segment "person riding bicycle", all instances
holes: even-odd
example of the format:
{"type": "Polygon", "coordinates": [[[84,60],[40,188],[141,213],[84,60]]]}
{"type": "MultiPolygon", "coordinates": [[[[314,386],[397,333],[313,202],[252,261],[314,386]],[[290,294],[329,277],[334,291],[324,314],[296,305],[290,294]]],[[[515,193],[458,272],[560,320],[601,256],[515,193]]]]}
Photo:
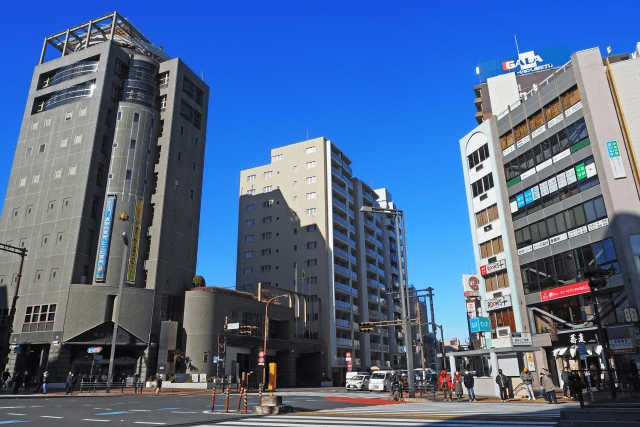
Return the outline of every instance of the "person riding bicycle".
{"type": "Polygon", "coordinates": [[[395,371],[392,371],[392,373],[390,377],[392,397],[396,401],[402,398],[402,393],[403,381],[401,376],[397,375],[395,371]]]}

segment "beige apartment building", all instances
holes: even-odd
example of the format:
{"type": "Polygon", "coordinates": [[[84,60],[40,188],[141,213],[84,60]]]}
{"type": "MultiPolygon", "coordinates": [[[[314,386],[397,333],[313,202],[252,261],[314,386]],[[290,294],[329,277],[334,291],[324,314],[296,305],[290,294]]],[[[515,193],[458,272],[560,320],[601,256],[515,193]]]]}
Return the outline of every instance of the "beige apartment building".
{"type": "Polygon", "coordinates": [[[377,328],[371,333],[360,333],[359,322],[391,320],[401,317],[398,289],[400,261],[397,246],[393,218],[359,211],[362,206],[379,206],[395,208],[390,193],[383,189],[375,190],[353,175],[350,158],[330,141],[320,137],[271,150],[271,163],[241,171],[236,289],[256,293],[259,284],[275,298],[279,290],[296,292],[300,297],[295,333],[297,337],[323,340],[323,377],[329,377],[337,384],[341,383],[350,364],[353,371],[374,367],[399,367],[406,364],[405,354],[400,354],[402,334],[394,328],[377,328]]]}

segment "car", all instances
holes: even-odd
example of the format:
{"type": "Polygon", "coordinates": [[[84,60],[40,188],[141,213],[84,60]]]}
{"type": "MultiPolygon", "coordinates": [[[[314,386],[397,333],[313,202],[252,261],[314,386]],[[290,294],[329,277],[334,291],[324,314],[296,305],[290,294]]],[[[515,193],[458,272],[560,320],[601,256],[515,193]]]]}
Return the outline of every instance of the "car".
{"type": "Polygon", "coordinates": [[[391,385],[391,371],[377,371],[372,373],[369,382],[369,391],[385,391],[390,389],[391,385]]]}
{"type": "Polygon", "coordinates": [[[347,380],[346,387],[346,391],[357,390],[367,390],[369,386],[369,382],[370,376],[368,375],[356,375],[347,380]]]}

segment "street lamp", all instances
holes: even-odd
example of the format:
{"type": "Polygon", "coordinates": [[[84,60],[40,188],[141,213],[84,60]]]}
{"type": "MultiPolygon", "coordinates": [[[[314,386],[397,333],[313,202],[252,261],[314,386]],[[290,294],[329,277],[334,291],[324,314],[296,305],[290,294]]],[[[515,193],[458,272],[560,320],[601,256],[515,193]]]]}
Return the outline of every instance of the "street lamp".
{"type": "Polygon", "coordinates": [[[112,340],[109,365],[107,383],[107,392],[110,392],[111,385],[113,381],[113,370],[115,354],[117,336],[119,317],[120,310],[122,299],[123,285],[124,285],[127,263],[129,256],[129,241],[127,233],[123,232],[122,234],[124,247],[123,250],[123,257],[121,269],[121,276],[118,289],[117,302],[115,309],[114,322],[114,328],[112,336],[112,340]]]}
{"type": "MultiPolygon", "coordinates": [[[[407,311],[408,307],[407,301],[405,297],[404,278],[404,269],[402,265],[402,253],[398,250],[400,265],[399,271],[401,302],[401,313],[403,336],[406,352],[408,376],[409,395],[414,397],[415,391],[413,369],[413,362],[412,347],[410,339],[410,329],[408,323],[408,319],[409,315],[407,311]]],[[[359,212],[370,212],[394,216],[395,224],[396,241],[399,248],[400,246],[399,218],[402,218],[402,228],[403,238],[402,242],[404,242],[404,234],[405,230],[404,221],[404,214],[402,210],[366,206],[362,206],[359,212]]],[[[406,247],[405,249],[405,262],[406,260],[406,247]]]]}
{"type": "Polygon", "coordinates": [[[271,302],[282,297],[290,296],[286,294],[278,296],[274,297],[268,300],[265,307],[264,330],[264,335],[263,350],[264,354],[263,373],[263,388],[266,384],[266,368],[267,346],[267,340],[269,328],[268,307],[271,302]]]}
{"type": "Polygon", "coordinates": [[[442,349],[441,350],[442,354],[443,368],[446,372],[446,349],[444,341],[443,330],[442,326],[434,323],[432,322],[428,322],[429,325],[431,325],[436,328],[439,328],[441,333],[441,345],[442,349]]]}

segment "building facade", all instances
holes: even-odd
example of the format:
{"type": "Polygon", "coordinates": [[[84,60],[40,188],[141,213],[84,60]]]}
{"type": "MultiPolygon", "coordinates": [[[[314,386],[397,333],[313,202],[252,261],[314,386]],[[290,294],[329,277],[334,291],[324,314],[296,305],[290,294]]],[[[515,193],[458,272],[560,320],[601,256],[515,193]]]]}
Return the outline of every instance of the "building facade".
{"type": "Polygon", "coordinates": [[[399,268],[405,268],[403,242],[396,242],[395,231],[386,217],[373,213],[359,211],[362,206],[379,206],[382,199],[385,207],[395,207],[389,193],[383,189],[376,190],[354,176],[349,157],[334,144],[325,138],[317,138],[271,150],[271,164],[241,171],[238,241],[237,289],[255,293],[259,282],[275,296],[279,289],[301,293],[313,298],[307,305],[303,304],[293,334],[324,340],[323,372],[337,384],[343,381],[347,369],[359,370],[374,366],[383,367],[401,366],[406,363],[399,344],[402,337],[394,328],[378,327],[371,333],[360,333],[359,322],[393,320],[400,317],[399,286],[399,268]]]}
{"type": "MultiPolygon", "coordinates": [[[[628,314],[638,306],[640,280],[637,259],[640,224],[640,205],[633,157],[629,150],[629,138],[625,137],[604,60],[597,48],[574,53],[566,64],[555,68],[550,75],[540,75],[530,91],[515,96],[504,111],[496,111],[460,141],[475,259],[481,283],[482,315],[490,318],[491,332],[485,333],[488,346],[500,347],[511,332],[531,333],[533,345],[542,349],[536,353],[535,366],[546,366],[555,374],[565,366],[578,370],[593,364],[604,367],[605,348],[610,347],[610,365],[626,370],[637,350],[638,323],[628,314]],[[608,280],[607,286],[591,296],[585,270],[595,266],[613,269],[615,273],[608,280]],[[599,340],[594,315],[597,303],[606,332],[605,343],[599,340]]],[[[630,115],[633,110],[627,90],[640,87],[636,72],[634,83],[622,75],[639,66],[625,55],[615,57],[615,63],[611,65],[625,85],[626,107],[630,115]]]]}
{"type": "MultiPolygon", "coordinates": [[[[8,368],[43,372],[46,368],[53,377],[62,378],[71,369],[82,375],[89,375],[92,359],[87,358],[87,347],[100,346],[107,360],[114,326],[115,307],[121,306],[117,336],[116,376],[155,373],[160,321],[181,319],[185,289],[190,289],[196,266],[209,87],[178,59],[171,58],[116,12],[46,38],[40,61],[35,67],[14,158],[0,225],[0,242],[29,250],[20,275],[20,257],[0,251],[0,282],[4,314],[8,316],[14,292],[17,296],[9,357],[3,361],[8,368]],[[119,281],[124,280],[123,296],[117,298],[119,281]]],[[[106,374],[101,360],[93,374],[106,374]]]]}

